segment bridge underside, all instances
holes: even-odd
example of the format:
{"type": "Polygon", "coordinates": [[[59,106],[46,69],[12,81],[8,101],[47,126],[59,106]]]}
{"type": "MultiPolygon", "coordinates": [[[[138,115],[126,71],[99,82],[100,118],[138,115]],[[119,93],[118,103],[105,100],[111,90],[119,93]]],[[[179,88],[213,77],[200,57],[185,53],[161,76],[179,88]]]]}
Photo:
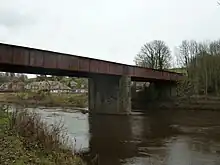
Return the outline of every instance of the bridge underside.
{"type": "MultiPolygon", "coordinates": [[[[91,78],[97,75],[110,76],[115,77],[120,77],[120,75],[108,75],[99,73],[95,73],[83,71],[72,71],[61,69],[48,68],[38,67],[25,66],[23,65],[0,64],[0,71],[4,72],[21,73],[33,74],[48,75],[65,76],[74,77],[91,78]]],[[[167,82],[167,80],[160,80],[151,78],[137,77],[130,77],[131,79],[131,81],[146,82],[159,82],[164,83],[162,82],[167,82]]]]}

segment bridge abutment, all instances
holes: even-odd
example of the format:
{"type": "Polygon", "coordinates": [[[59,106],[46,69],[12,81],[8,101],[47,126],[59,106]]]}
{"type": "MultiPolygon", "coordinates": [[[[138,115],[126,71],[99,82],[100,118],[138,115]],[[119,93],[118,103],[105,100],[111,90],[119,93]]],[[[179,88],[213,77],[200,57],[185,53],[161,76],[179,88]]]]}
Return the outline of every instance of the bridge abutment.
{"type": "Polygon", "coordinates": [[[89,109],[91,113],[114,114],[129,114],[131,111],[131,78],[127,76],[119,76],[99,75],[95,75],[89,78],[89,109]]]}

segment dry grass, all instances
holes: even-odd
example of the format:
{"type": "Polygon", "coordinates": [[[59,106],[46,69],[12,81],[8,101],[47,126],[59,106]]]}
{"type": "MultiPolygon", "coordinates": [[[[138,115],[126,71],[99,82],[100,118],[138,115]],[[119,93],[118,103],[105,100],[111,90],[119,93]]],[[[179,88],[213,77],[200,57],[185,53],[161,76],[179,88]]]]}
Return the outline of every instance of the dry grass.
{"type": "Polygon", "coordinates": [[[59,164],[72,165],[82,165],[83,163],[82,159],[76,154],[74,154],[74,147],[67,147],[69,140],[66,135],[63,131],[63,125],[60,123],[53,125],[47,125],[47,123],[43,121],[39,115],[35,113],[26,111],[9,113],[4,112],[3,113],[1,109],[0,124],[0,137],[1,135],[0,148],[3,148],[3,150],[0,154],[0,164],[15,164],[19,165],[24,164],[61,165],[59,164]]]}

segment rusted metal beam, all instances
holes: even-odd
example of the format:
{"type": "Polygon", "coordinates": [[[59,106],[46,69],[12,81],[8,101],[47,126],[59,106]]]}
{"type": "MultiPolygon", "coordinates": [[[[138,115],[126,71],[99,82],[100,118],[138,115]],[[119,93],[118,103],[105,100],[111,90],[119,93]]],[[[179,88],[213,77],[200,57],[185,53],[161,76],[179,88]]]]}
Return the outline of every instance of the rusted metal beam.
{"type": "MultiPolygon", "coordinates": [[[[182,75],[177,73],[146,68],[112,62],[101,60],[83,57],[61,53],[44,50],[13,45],[4,44],[0,43],[0,65],[10,65],[11,67],[15,66],[20,67],[18,66],[25,67],[34,67],[44,69],[46,73],[48,69],[53,69],[59,72],[59,70],[71,72],[77,72],[80,74],[81,72],[89,74],[96,74],[119,75],[125,75],[129,76],[133,78],[139,78],[153,80],[176,81],[182,77],[182,75]]],[[[13,71],[16,72],[16,70],[13,71]]]]}

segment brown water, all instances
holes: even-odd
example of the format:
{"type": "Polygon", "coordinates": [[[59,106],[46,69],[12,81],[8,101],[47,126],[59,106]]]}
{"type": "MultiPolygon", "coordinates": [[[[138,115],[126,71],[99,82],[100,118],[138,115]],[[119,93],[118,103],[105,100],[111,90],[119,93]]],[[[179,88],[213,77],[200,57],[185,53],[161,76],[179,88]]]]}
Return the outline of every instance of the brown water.
{"type": "Polygon", "coordinates": [[[56,110],[55,116],[53,110],[44,110],[46,109],[40,111],[47,119],[52,121],[59,116],[63,118],[67,127],[70,136],[76,140],[76,149],[86,149],[90,151],[92,155],[99,154],[99,165],[220,165],[220,112],[206,111],[165,111],[153,112],[142,115],[124,116],[112,116],[98,115],[88,116],[87,114],[75,113],[69,113],[56,110]]]}

